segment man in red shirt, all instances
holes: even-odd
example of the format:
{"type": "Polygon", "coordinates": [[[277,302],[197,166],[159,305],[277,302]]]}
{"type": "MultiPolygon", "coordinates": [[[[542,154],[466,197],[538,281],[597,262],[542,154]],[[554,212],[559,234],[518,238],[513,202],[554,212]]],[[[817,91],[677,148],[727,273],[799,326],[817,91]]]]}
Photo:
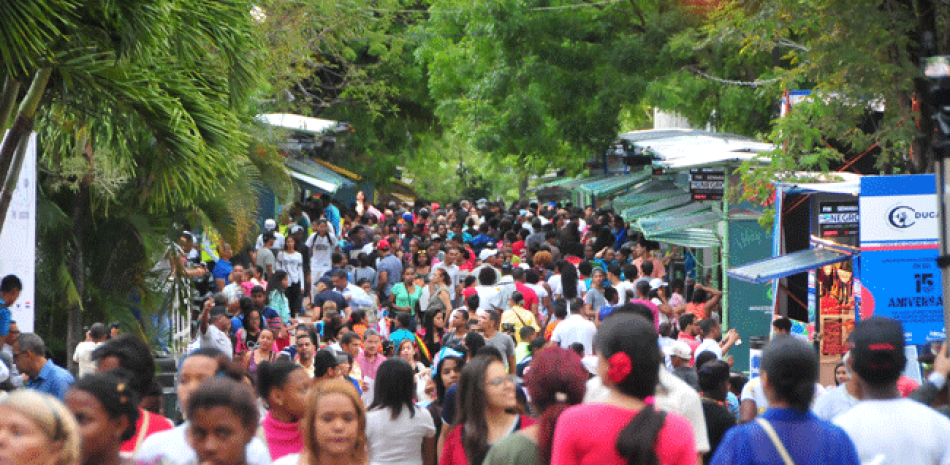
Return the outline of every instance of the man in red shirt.
{"type": "MultiPolygon", "coordinates": [[[[677,340],[685,342],[690,348],[692,353],[695,355],[696,348],[702,343],[696,339],[698,328],[695,315],[690,313],[683,313],[679,319],[679,324],[681,329],[679,334],[677,340]]],[[[695,357],[690,362],[691,366],[694,363],[695,357]]]]}
{"type": "Polygon", "coordinates": [[[518,234],[518,240],[512,243],[511,247],[512,249],[512,253],[517,256],[524,262],[527,258],[527,249],[525,241],[530,232],[526,229],[522,228],[518,234]]]}
{"type": "Polygon", "coordinates": [[[512,276],[517,291],[521,292],[524,298],[524,308],[529,310],[534,314],[537,321],[541,321],[538,314],[539,299],[536,292],[525,284],[526,274],[525,270],[517,266],[512,272],[512,276]]]}

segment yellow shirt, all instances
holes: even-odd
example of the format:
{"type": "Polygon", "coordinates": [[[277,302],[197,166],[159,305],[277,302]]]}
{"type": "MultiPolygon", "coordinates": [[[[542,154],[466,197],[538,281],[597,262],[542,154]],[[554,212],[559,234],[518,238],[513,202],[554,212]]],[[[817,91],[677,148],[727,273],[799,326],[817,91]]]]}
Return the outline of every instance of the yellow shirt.
{"type": "Polygon", "coordinates": [[[501,317],[501,324],[504,329],[506,324],[513,324],[515,329],[513,337],[514,337],[516,343],[520,343],[520,329],[525,326],[531,326],[535,328],[535,330],[541,330],[533,315],[530,311],[518,306],[512,306],[511,308],[503,313],[501,317]]]}

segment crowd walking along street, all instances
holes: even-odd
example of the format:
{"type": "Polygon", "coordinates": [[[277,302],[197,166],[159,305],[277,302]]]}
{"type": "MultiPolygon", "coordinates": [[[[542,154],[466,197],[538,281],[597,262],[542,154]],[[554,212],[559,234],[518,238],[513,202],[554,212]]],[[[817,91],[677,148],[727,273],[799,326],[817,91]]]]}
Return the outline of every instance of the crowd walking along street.
{"type": "Polygon", "coordinates": [[[379,0],[0,0],[0,465],[950,465],[950,310],[950,2],[929,0],[676,0],[387,1],[379,0]]]}
{"type": "Polygon", "coordinates": [[[909,361],[902,322],[882,315],[863,318],[847,336],[847,350],[826,379],[815,341],[795,332],[792,320],[778,313],[768,326],[769,338],[755,361],[751,379],[735,362],[744,336],[734,329],[722,330],[722,292],[699,276],[697,264],[683,268],[687,281],[673,279],[692,251],[647,240],[611,209],[582,209],[567,203],[460,201],[454,205],[389,203],[379,209],[364,201],[364,211],[379,210],[379,217],[343,205],[337,227],[331,221],[333,203],[317,199],[292,207],[300,216],[278,229],[276,221],[265,221],[259,247],[249,246],[247,254],[232,255],[229,243],[210,244],[210,260],[202,261],[195,233],[184,231],[174,257],[196,282],[215,277],[195,316],[191,342],[174,366],[175,398],[167,399],[157,385],[155,352],[140,337],[93,324],[75,357],[85,371],[79,379],[47,357],[47,348],[39,335],[19,332],[10,312],[23,286],[17,276],[7,275],[0,286],[5,351],[0,356],[5,388],[1,432],[28,427],[43,446],[29,450],[7,436],[0,451],[26,463],[90,463],[100,454],[135,463],[423,463],[427,464],[592,463],[950,463],[946,392],[950,361],[943,343],[930,345],[934,352],[909,361]],[[285,237],[285,249],[272,252],[277,233],[285,237]],[[268,272],[259,260],[279,256],[268,272]]]}

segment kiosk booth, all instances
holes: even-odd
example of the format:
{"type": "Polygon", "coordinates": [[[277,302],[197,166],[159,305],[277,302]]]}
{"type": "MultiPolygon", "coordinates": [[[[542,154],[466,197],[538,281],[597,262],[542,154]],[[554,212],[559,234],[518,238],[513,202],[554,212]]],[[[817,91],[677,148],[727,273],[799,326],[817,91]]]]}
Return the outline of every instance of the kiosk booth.
{"type": "Polygon", "coordinates": [[[914,377],[919,346],[943,339],[944,330],[939,268],[936,263],[939,240],[934,176],[929,175],[885,176],[860,176],[846,173],[812,176],[813,182],[776,182],[772,253],[774,257],[730,269],[729,276],[750,283],[771,285],[773,315],[789,317],[793,322],[793,333],[817,343],[822,366],[821,379],[824,384],[832,384],[834,367],[848,350],[847,338],[857,322],[872,315],[883,315],[902,321],[910,358],[908,375],[914,377]]]}

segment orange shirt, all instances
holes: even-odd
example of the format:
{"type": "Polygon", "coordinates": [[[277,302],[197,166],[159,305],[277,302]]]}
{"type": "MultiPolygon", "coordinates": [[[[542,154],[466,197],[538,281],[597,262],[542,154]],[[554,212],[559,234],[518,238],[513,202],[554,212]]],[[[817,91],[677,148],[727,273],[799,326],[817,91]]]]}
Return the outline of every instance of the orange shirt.
{"type": "Polygon", "coordinates": [[[691,313],[695,315],[697,320],[707,319],[708,315],[705,308],[705,303],[697,304],[690,302],[686,304],[686,312],[691,313]]]}
{"type": "Polygon", "coordinates": [[[560,322],[560,320],[550,322],[546,328],[545,329],[545,340],[546,340],[550,341],[552,333],[555,328],[560,322]]]}

